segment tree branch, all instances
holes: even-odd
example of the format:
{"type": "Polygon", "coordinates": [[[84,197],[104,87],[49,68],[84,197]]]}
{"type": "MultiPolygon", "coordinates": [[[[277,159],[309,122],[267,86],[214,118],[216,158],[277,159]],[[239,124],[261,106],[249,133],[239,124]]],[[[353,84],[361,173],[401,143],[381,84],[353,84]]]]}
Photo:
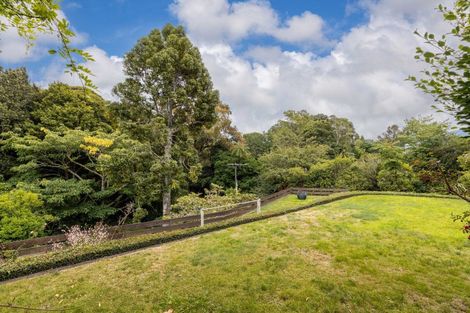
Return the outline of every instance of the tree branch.
{"type": "Polygon", "coordinates": [[[67,154],[66,156],[68,160],[74,164],[79,166],[88,171],[98,176],[102,179],[103,179],[103,175],[98,172],[95,171],[80,163],[74,160],[67,154]]]}
{"type": "Polygon", "coordinates": [[[440,169],[440,170],[449,193],[453,194],[457,196],[463,200],[467,202],[470,202],[470,197],[465,196],[465,195],[455,190],[455,189],[451,184],[448,179],[447,175],[440,169]]]}

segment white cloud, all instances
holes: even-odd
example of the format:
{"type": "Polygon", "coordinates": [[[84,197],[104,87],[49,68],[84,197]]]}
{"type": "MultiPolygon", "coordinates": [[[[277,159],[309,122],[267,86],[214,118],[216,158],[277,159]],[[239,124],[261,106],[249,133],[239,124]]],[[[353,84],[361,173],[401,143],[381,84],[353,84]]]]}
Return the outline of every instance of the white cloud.
{"type": "Polygon", "coordinates": [[[224,0],[178,0],[170,7],[173,12],[186,26],[190,31],[194,39],[204,42],[210,42],[215,43],[224,40],[232,41],[239,40],[253,33],[266,33],[270,31],[277,22],[277,18],[267,2],[242,2],[231,4],[224,0]]]}
{"type": "Polygon", "coordinates": [[[284,42],[295,43],[314,42],[318,44],[327,45],[329,44],[328,40],[324,37],[323,31],[324,23],[323,19],[319,16],[308,11],[305,11],[302,15],[298,16],[294,16],[286,21],[286,26],[278,29],[273,33],[274,37],[284,42]]]}
{"type": "MultiPolygon", "coordinates": [[[[61,45],[59,39],[55,34],[39,33],[34,41],[32,46],[28,46],[27,40],[19,36],[16,28],[10,27],[3,31],[0,40],[0,62],[12,64],[28,61],[35,61],[47,55],[49,49],[56,48],[61,45]]],[[[78,32],[74,30],[76,36],[72,38],[72,45],[80,45],[86,43],[88,38],[87,34],[78,32]]],[[[65,15],[62,11],[59,11],[58,16],[61,20],[63,18],[67,19],[65,15]]],[[[1,18],[4,23],[8,24],[7,19],[1,18]]]]}
{"type": "MultiPolygon", "coordinates": [[[[91,46],[83,50],[90,53],[95,60],[94,62],[87,62],[83,64],[94,74],[90,78],[97,87],[100,94],[107,99],[114,99],[112,92],[112,88],[118,83],[124,80],[123,65],[123,58],[115,56],[110,56],[103,50],[95,46],[91,46]]],[[[62,63],[54,63],[45,69],[44,76],[44,81],[38,83],[43,86],[44,86],[52,82],[58,81],[73,85],[81,85],[81,83],[77,76],[64,73],[64,67],[62,63]]]]}
{"type": "MultiPolygon", "coordinates": [[[[379,1],[362,1],[361,5],[368,10],[370,18],[367,24],[353,28],[341,38],[328,55],[320,57],[313,52],[284,51],[279,47],[255,46],[240,54],[235,53],[231,40],[223,40],[228,32],[223,28],[232,26],[231,22],[216,22],[220,27],[213,31],[212,19],[225,18],[237,13],[237,9],[223,1],[212,1],[213,4],[224,4],[206,15],[200,16],[210,27],[203,31],[195,20],[188,20],[186,15],[176,15],[187,26],[189,35],[194,36],[216,87],[220,90],[222,99],[232,107],[234,121],[242,131],[266,130],[288,109],[305,109],[312,113],[321,113],[347,117],[353,121],[359,133],[369,137],[377,137],[389,124],[402,122],[405,118],[433,113],[431,106],[433,99],[414,88],[412,83],[405,80],[408,75],[418,73],[423,65],[413,59],[415,47],[421,42],[412,32],[416,29],[441,33],[447,28],[434,8],[439,4],[437,0],[419,0],[412,2],[404,0],[383,0],[379,1]],[[201,41],[206,30],[211,40],[201,41]]],[[[268,33],[274,36],[300,40],[318,34],[323,22],[311,14],[289,18],[284,27],[270,27],[268,33]],[[307,19],[309,24],[317,24],[310,34],[302,25],[307,19]]],[[[264,2],[243,2],[236,5],[258,5],[269,11],[273,9],[264,2]]],[[[187,1],[177,1],[177,8],[186,8],[187,1]]],[[[243,38],[242,32],[237,32],[237,40],[243,38]]],[[[313,40],[320,41],[325,39],[320,35],[313,40]]],[[[188,2],[196,7],[197,0],[188,2]]],[[[243,25],[250,25],[245,21],[243,25]]]]}
{"type": "Polygon", "coordinates": [[[256,0],[230,3],[226,0],[176,0],[171,7],[172,11],[189,31],[191,38],[201,44],[227,42],[235,42],[252,35],[264,35],[273,37],[284,42],[323,45],[330,43],[324,38],[323,31],[324,22],[320,16],[307,11],[298,16],[291,16],[283,26],[277,14],[268,1],[256,0]]]}

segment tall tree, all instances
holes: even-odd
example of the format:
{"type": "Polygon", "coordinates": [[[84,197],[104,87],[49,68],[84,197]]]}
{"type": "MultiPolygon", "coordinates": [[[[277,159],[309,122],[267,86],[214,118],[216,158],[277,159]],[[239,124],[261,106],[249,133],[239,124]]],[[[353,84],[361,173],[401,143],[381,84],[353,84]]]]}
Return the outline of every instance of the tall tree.
{"type": "Polygon", "coordinates": [[[231,112],[229,106],[223,103],[218,103],[215,109],[216,113],[216,120],[212,125],[208,125],[202,128],[200,133],[195,137],[195,146],[199,154],[199,156],[204,166],[210,166],[213,162],[212,157],[220,149],[228,151],[232,148],[232,146],[238,142],[242,141],[242,135],[232,123],[230,116],[231,116],[231,112]]]}
{"type": "Polygon", "coordinates": [[[377,180],[379,188],[386,191],[412,191],[415,178],[412,168],[409,164],[405,162],[404,149],[389,142],[385,142],[378,145],[381,157],[381,163],[379,167],[380,170],[377,175],[377,180]]]}
{"type": "Polygon", "coordinates": [[[304,110],[300,111],[289,110],[283,113],[287,119],[278,121],[274,126],[269,129],[268,136],[272,143],[273,148],[279,148],[297,146],[297,147],[315,144],[326,145],[330,147],[330,154],[332,157],[350,154],[354,151],[355,142],[359,137],[354,128],[353,124],[347,118],[339,118],[335,116],[329,116],[322,114],[313,115],[304,110]]]}
{"type": "Polygon", "coordinates": [[[16,154],[4,148],[1,142],[2,138],[10,133],[22,134],[27,132],[28,128],[32,126],[31,117],[31,111],[33,110],[35,99],[37,99],[39,94],[39,89],[30,83],[27,72],[24,68],[12,69],[3,70],[0,66],[0,182],[8,179],[11,175],[10,168],[16,164],[16,154]]]}
{"type": "Polygon", "coordinates": [[[202,127],[213,124],[216,116],[215,107],[219,103],[218,94],[214,89],[209,74],[204,65],[198,49],[194,47],[184,32],[183,28],[167,25],[161,30],[154,30],[147,36],[139,40],[135,47],[126,55],[124,63],[124,71],[127,77],[125,81],[117,85],[114,90],[116,95],[120,97],[122,106],[129,108],[139,117],[139,124],[163,126],[165,136],[162,152],[159,144],[154,145],[154,153],[160,158],[162,166],[158,169],[163,173],[163,214],[168,214],[171,209],[171,192],[180,182],[176,178],[181,175],[182,170],[188,171],[191,179],[197,178],[198,166],[190,166],[185,162],[185,158],[195,158],[188,155],[194,148],[194,141],[191,134],[197,134],[202,127]]]}
{"type": "Polygon", "coordinates": [[[354,149],[355,142],[359,137],[354,128],[352,122],[345,118],[339,118],[335,116],[330,116],[330,120],[332,125],[334,137],[334,143],[331,145],[335,155],[347,155],[352,153],[354,149]]]}
{"type": "Polygon", "coordinates": [[[383,134],[377,137],[378,141],[386,142],[390,142],[392,143],[396,141],[398,137],[398,136],[401,132],[401,131],[398,125],[394,124],[389,126],[388,126],[385,132],[381,133],[383,134]]]}
{"type": "Polygon", "coordinates": [[[405,160],[412,166],[414,171],[419,179],[420,183],[417,190],[422,192],[443,191],[443,185],[435,171],[438,164],[439,169],[448,173],[457,173],[459,169],[457,158],[467,150],[470,142],[466,139],[452,132],[449,124],[435,121],[430,117],[422,117],[420,118],[413,118],[406,121],[404,126],[397,138],[396,144],[404,149],[405,160]]]}

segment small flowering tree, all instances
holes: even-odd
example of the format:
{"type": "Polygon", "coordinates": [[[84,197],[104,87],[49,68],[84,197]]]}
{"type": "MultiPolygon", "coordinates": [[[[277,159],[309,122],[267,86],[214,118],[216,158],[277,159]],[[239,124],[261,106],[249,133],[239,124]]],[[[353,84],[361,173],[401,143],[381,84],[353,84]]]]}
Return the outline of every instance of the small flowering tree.
{"type": "Polygon", "coordinates": [[[65,233],[66,241],[66,245],[73,247],[77,247],[87,245],[94,245],[105,241],[110,238],[110,234],[107,226],[101,223],[97,223],[96,225],[88,229],[82,229],[79,225],[75,225],[69,228],[65,233]]]}

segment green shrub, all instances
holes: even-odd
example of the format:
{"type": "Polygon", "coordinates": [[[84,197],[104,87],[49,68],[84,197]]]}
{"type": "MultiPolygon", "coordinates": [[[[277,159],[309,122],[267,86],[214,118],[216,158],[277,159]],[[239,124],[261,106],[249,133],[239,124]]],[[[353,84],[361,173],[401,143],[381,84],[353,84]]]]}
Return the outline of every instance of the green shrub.
{"type": "Polygon", "coordinates": [[[43,203],[40,199],[38,194],[18,189],[6,193],[0,194],[0,241],[6,241],[24,239],[30,238],[42,234],[47,222],[53,219],[48,215],[43,215],[39,212],[43,205],[43,203]]]}
{"type": "MultiPolygon", "coordinates": [[[[455,189],[459,189],[460,195],[465,197],[470,198],[470,152],[466,152],[458,158],[458,162],[463,171],[462,171],[461,175],[458,179],[458,185],[453,188],[455,189]]],[[[462,221],[467,224],[463,227],[463,233],[470,233],[470,210],[466,210],[454,218],[462,221]]],[[[468,238],[470,241],[470,234],[468,238]]]]}
{"type": "Polygon", "coordinates": [[[205,191],[206,195],[203,197],[201,194],[193,193],[178,198],[170,214],[170,218],[198,214],[200,209],[234,204],[257,199],[256,194],[240,193],[235,193],[235,191],[231,189],[225,191],[217,185],[213,184],[211,189],[205,191]]]}
{"type": "Polygon", "coordinates": [[[301,187],[305,186],[308,180],[308,173],[304,168],[300,167],[293,167],[288,169],[287,170],[287,179],[289,186],[297,186],[301,187]]]}
{"type": "MultiPolygon", "coordinates": [[[[261,165],[260,178],[260,182],[261,190],[268,194],[285,188],[289,186],[297,186],[304,184],[305,178],[301,170],[307,171],[311,165],[321,161],[327,157],[329,148],[325,145],[311,144],[304,147],[287,146],[279,147],[261,156],[259,160],[261,165]]],[[[279,142],[287,142],[287,140],[298,140],[298,137],[292,138],[290,134],[285,134],[278,138],[279,142]]]]}
{"type": "Polygon", "coordinates": [[[394,159],[392,159],[385,162],[383,169],[379,171],[377,178],[380,189],[386,191],[412,191],[415,189],[413,187],[415,179],[412,169],[408,164],[401,161],[394,159]]]}
{"type": "Polygon", "coordinates": [[[148,214],[148,212],[146,209],[139,207],[134,211],[132,219],[132,223],[138,223],[142,221],[148,214]]]}
{"type": "Polygon", "coordinates": [[[327,160],[323,162],[312,165],[309,171],[310,180],[313,187],[328,188],[338,187],[340,188],[347,187],[343,183],[345,182],[339,179],[339,178],[345,174],[349,169],[354,160],[352,158],[342,157],[337,157],[331,160],[327,160]]]}
{"type": "Polygon", "coordinates": [[[341,174],[338,179],[337,185],[345,187],[351,190],[378,190],[377,181],[377,177],[380,160],[379,156],[375,154],[364,154],[360,159],[356,160],[352,163],[350,167],[341,174]]]}
{"type": "Polygon", "coordinates": [[[16,260],[18,256],[18,251],[16,250],[0,250],[0,263],[3,262],[16,260]]]}

